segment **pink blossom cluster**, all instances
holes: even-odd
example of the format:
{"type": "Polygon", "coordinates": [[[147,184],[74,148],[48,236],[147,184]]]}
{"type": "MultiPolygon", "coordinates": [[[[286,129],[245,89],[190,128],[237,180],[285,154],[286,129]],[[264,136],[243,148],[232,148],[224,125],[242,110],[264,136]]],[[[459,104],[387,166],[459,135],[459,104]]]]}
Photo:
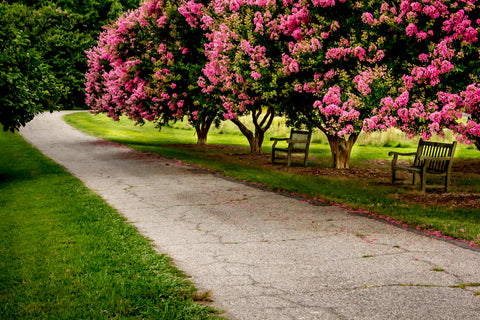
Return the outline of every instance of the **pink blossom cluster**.
{"type": "Polygon", "coordinates": [[[465,106],[465,112],[466,112],[477,117],[480,115],[480,84],[476,83],[473,83],[468,86],[465,90],[461,92],[461,95],[464,100],[463,102],[465,106]]]}
{"type": "Polygon", "coordinates": [[[192,27],[197,27],[203,15],[203,9],[204,7],[202,3],[195,2],[194,0],[186,1],[187,0],[182,0],[178,10],[185,18],[188,24],[192,27]]]}
{"type": "Polygon", "coordinates": [[[388,80],[386,80],[386,76],[385,67],[380,68],[376,67],[377,68],[368,67],[364,71],[360,71],[353,79],[353,83],[355,87],[359,92],[362,96],[368,96],[372,91],[372,85],[376,82],[380,81],[384,82],[388,80]]]}
{"type": "MultiPolygon", "coordinates": [[[[184,65],[182,61],[190,52],[188,45],[174,34],[168,23],[175,23],[167,14],[167,4],[160,0],[146,0],[138,9],[127,12],[111,25],[106,27],[98,39],[97,46],[87,52],[88,62],[88,71],[86,75],[86,102],[94,113],[105,112],[116,121],[122,114],[141,123],[148,121],[153,121],[161,124],[167,121],[182,118],[186,111],[185,104],[192,92],[187,92],[187,77],[178,73],[184,65]]],[[[191,15],[198,14],[201,7],[192,2],[188,2],[184,18],[187,23],[191,15]]],[[[195,115],[198,120],[198,110],[195,115]]]]}
{"type": "Polygon", "coordinates": [[[329,88],[321,101],[317,100],[314,104],[314,108],[316,108],[325,122],[325,129],[330,136],[346,137],[355,131],[361,123],[359,120],[360,113],[356,108],[358,107],[353,99],[349,99],[343,103],[341,88],[338,86],[334,86],[329,88]]]}
{"type": "Polygon", "coordinates": [[[304,32],[301,28],[310,22],[310,12],[307,6],[294,6],[291,11],[288,15],[280,15],[279,30],[281,32],[285,35],[293,36],[294,40],[300,41],[304,39],[304,32]]]}
{"type": "Polygon", "coordinates": [[[478,123],[479,118],[465,122],[460,120],[462,112],[472,113],[466,110],[475,105],[471,100],[465,99],[467,95],[461,88],[462,83],[466,82],[471,75],[466,67],[469,62],[478,65],[479,59],[473,53],[478,52],[478,36],[480,32],[479,23],[471,18],[479,14],[479,6],[476,0],[456,2],[450,1],[426,1],[418,2],[411,0],[402,0],[400,10],[396,12],[382,10],[370,13],[370,22],[381,14],[390,16],[382,22],[377,18],[377,27],[382,28],[402,28],[406,37],[405,45],[409,44],[408,50],[419,59],[406,62],[401,80],[395,85],[398,89],[397,98],[388,95],[377,110],[378,114],[374,116],[375,122],[371,118],[365,123],[370,128],[377,128],[395,125],[399,127],[410,135],[421,133],[426,139],[433,133],[442,133],[443,128],[449,128],[461,135],[463,140],[478,139],[478,135],[471,135],[476,129],[474,123],[478,123]],[[425,42],[426,45],[414,45],[419,42],[425,42]],[[463,79],[456,80],[460,75],[461,69],[463,79]],[[401,105],[397,103],[401,97],[401,105]],[[408,42],[410,37],[413,42],[408,42]]]}
{"type": "Polygon", "coordinates": [[[464,108],[462,109],[468,118],[466,121],[461,121],[455,124],[456,133],[457,131],[462,136],[459,138],[468,143],[470,143],[473,141],[480,141],[480,84],[476,83],[472,83],[465,90],[460,93],[461,97],[461,103],[464,108]]]}
{"type": "Polygon", "coordinates": [[[203,72],[206,78],[200,77],[200,85],[203,89],[205,93],[211,93],[216,86],[220,86],[222,91],[231,90],[237,93],[239,92],[235,88],[237,84],[243,84],[244,80],[242,76],[239,74],[234,73],[231,67],[231,58],[226,53],[235,50],[235,46],[234,41],[239,37],[225,25],[221,25],[218,30],[212,32],[207,35],[209,42],[205,44],[205,53],[208,59],[203,70],[203,72]]]}

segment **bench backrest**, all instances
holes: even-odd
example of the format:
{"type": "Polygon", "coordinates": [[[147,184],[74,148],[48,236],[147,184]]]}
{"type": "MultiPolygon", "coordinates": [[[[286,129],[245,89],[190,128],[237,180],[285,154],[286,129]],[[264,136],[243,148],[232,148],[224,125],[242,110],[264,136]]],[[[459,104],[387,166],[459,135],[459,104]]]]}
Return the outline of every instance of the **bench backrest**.
{"type": "Polygon", "coordinates": [[[291,130],[290,139],[290,140],[295,141],[307,141],[305,142],[299,143],[295,143],[293,147],[296,149],[307,150],[309,147],[312,132],[311,131],[291,130]]]}
{"type": "Polygon", "coordinates": [[[441,157],[444,158],[446,157],[450,159],[446,160],[434,160],[430,162],[428,169],[438,171],[445,171],[451,167],[456,147],[457,142],[449,143],[444,143],[424,141],[423,139],[420,139],[417,150],[417,153],[414,162],[414,166],[419,166],[423,165],[424,160],[421,159],[421,157],[432,157],[437,158],[441,157]]]}

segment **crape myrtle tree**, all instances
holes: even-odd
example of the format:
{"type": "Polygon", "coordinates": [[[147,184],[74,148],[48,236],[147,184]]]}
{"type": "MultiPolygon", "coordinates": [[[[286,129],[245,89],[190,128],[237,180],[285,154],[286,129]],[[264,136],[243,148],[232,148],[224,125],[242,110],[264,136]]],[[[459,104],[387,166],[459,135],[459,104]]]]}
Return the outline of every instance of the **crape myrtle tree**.
{"type": "Polygon", "coordinates": [[[226,95],[224,106],[228,117],[235,119],[238,113],[250,111],[255,115],[263,108],[288,115],[288,125],[316,127],[327,135],[331,148],[334,168],[347,168],[352,147],[363,127],[364,120],[371,116],[375,107],[380,101],[380,97],[390,90],[388,71],[378,65],[384,56],[381,46],[384,40],[377,35],[378,31],[362,21],[362,9],[371,2],[304,0],[269,1],[265,0],[226,0],[212,2],[204,18],[209,27],[209,42],[206,46],[209,60],[204,72],[209,81],[205,87],[220,86],[226,95]]]}
{"type": "Polygon", "coordinates": [[[202,51],[203,30],[191,26],[184,15],[190,16],[191,7],[181,11],[173,2],[150,0],[142,3],[138,9],[126,13],[111,25],[107,26],[100,36],[96,47],[87,52],[89,69],[86,75],[86,102],[94,113],[106,112],[109,117],[118,120],[120,115],[125,115],[141,124],[151,120],[160,128],[170,121],[180,119],[186,115],[196,129],[199,144],[206,143],[207,134],[211,124],[216,121],[219,108],[214,106],[215,100],[204,94],[198,86],[197,81],[205,60],[202,51]]]}
{"type": "Polygon", "coordinates": [[[275,1],[264,0],[252,1],[240,1],[221,0],[210,2],[209,6],[202,11],[203,15],[200,19],[209,41],[205,44],[205,51],[208,61],[203,71],[205,76],[200,78],[199,82],[205,93],[215,94],[215,90],[222,100],[224,118],[233,121],[248,140],[252,154],[261,154],[265,132],[270,128],[278,106],[282,97],[281,86],[277,83],[279,67],[281,63],[281,56],[277,47],[278,43],[272,40],[272,30],[268,25],[275,22],[275,16],[277,8],[275,1]],[[251,114],[254,127],[254,132],[239,120],[239,116],[251,114]]]}
{"type": "Polygon", "coordinates": [[[327,136],[332,154],[332,167],[340,169],[348,168],[351,151],[366,121],[375,115],[380,99],[392,90],[392,79],[388,69],[382,64],[385,54],[383,47],[386,41],[391,41],[381,35],[382,30],[372,28],[362,20],[363,11],[380,2],[374,1],[293,0],[283,2],[283,11],[278,20],[280,32],[288,41],[282,52],[283,72],[285,79],[285,90],[287,94],[282,108],[291,123],[303,123],[317,128],[327,136]]]}
{"type": "Polygon", "coordinates": [[[395,76],[396,94],[385,96],[378,107],[378,115],[365,124],[368,129],[386,125],[399,127],[409,135],[420,134],[427,140],[433,133],[442,133],[442,128],[448,128],[460,135],[460,140],[473,143],[480,149],[480,48],[479,44],[480,24],[480,6],[477,0],[457,1],[443,0],[431,1],[425,0],[420,2],[405,0],[400,2],[385,3],[363,14],[364,21],[374,28],[379,29],[388,40],[385,44],[385,48],[389,55],[384,61],[395,76]],[[462,113],[469,115],[467,120],[461,120],[462,113]]]}

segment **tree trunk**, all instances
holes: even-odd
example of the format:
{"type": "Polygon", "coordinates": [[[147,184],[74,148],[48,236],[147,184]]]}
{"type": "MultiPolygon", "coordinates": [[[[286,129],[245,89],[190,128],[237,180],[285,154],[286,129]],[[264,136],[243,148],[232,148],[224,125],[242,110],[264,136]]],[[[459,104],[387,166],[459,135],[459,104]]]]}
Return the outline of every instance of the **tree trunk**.
{"type": "Polygon", "coordinates": [[[259,133],[258,135],[258,130],[255,130],[255,133],[248,129],[241,121],[236,118],[235,118],[231,120],[239,129],[242,133],[247,139],[249,143],[250,149],[250,153],[253,154],[261,154],[261,143],[263,142],[263,138],[261,142],[258,139],[259,133]]]}
{"type": "Polygon", "coordinates": [[[208,133],[212,123],[213,123],[213,119],[206,119],[204,122],[196,124],[195,127],[196,132],[197,136],[197,145],[206,145],[207,143],[207,139],[208,133]]]}
{"type": "Polygon", "coordinates": [[[474,143],[478,150],[480,150],[480,138],[476,138],[472,141],[474,141],[474,143]]]}
{"type": "Polygon", "coordinates": [[[332,157],[332,167],[338,169],[349,169],[349,162],[352,148],[358,138],[358,134],[354,133],[349,136],[348,139],[344,138],[341,138],[337,136],[327,135],[331,151],[332,157]]]}
{"type": "Polygon", "coordinates": [[[252,112],[252,117],[253,123],[255,127],[255,131],[253,132],[250,130],[241,122],[236,118],[231,121],[239,128],[242,133],[247,139],[249,143],[250,149],[250,154],[262,154],[262,147],[265,133],[270,127],[274,117],[274,108],[269,107],[266,114],[264,114],[262,119],[262,111],[261,109],[255,112],[252,112]],[[258,120],[261,119],[261,121],[258,120]]]}
{"type": "Polygon", "coordinates": [[[202,145],[202,146],[207,144],[207,139],[208,131],[206,132],[201,129],[202,128],[196,127],[195,126],[197,137],[197,145],[202,145]]]}

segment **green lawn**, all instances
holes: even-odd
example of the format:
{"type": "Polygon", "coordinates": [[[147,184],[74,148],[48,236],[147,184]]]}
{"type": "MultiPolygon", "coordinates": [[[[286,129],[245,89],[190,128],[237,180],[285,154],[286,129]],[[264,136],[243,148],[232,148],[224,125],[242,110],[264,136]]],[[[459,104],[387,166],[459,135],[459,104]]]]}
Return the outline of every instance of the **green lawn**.
{"type": "MultiPolygon", "coordinates": [[[[301,175],[290,172],[281,166],[268,166],[260,161],[256,164],[246,164],[239,160],[240,156],[248,153],[247,142],[244,136],[225,128],[213,129],[208,138],[208,144],[224,144],[244,147],[240,150],[234,149],[229,156],[223,155],[219,161],[219,150],[212,148],[202,148],[190,147],[196,142],[194,131],[184,124],[177,124],[172,127],[163,127],[160,132],[153,125],[135,126],[131,121],[123,119],[119,122],[115,122],[103,115],[94,116],[84,112],[65,116],[67,122],[88,133],[109,140],[124,144],[141,151],[155,152],[163,156],[202,166],[234,178],[261,184],[273,190],[280,190],[313,198],[317,198],[344,205],[357,211],[425,230],[430,232],[468,241],[472,244],[480,244],[480,213],[477,209],[429,205],[401,200],[403,195],[423,196],[408,188],[380,183],[374,179],[356,178],[346,178],[341,175],[301,175]]],[[[353,148],[351,164],[353,168],[367,168],[372,166],[372,160],[378,161],[388,176],[388,152],[396,148],[363,143],[361,142],[353,148]]],[[[330,163],[330,153],[328,145],[314,140],[310,154],[309,167],[327,168],[330,163]]],[[[480,175],[455,176],[453,191],[458,193],[467,192],[475,194],[480,192],[480,175]]],[[[479,158],[480,152],[473,147],[460,145],[457,150],[456,159],[479,158]]],[[[389,142],[388,145],[399,145],[403,152],[415,151],[415,143],[402,143],[389,142]]],[[[268,137],[277,135],[279,131],[288,132],[280,128],[267,135],[264,145],[264,152],[269,153],[271,144],[268,137]]]]}
{"type": "Polygon", "coordinates": [[[154,251],[150,243],[98,196],[90,191],[78,180],[30,146],[17,134],[0,132],[0,319],[99,319],[106,318],[129,319],[194,319],[219,318],[214,310],[197,302],[200,296],[184,274],[173,266],[171,259],[154,251]]]}

